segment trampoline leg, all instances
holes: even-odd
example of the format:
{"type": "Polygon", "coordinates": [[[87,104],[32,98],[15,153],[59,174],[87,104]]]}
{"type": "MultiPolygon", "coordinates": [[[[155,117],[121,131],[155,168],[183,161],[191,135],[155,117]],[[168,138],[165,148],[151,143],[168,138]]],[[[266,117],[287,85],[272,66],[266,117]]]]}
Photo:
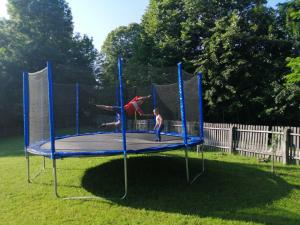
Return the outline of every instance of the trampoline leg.
{"type": "Polygon", "coordinates": [[[186,171],[186,175],[187,181],[189,184],[190,180],[189,165],[188,156],[188,147],[186,147],[185,150],[185,157],[186,171]]]}
{"type": "Polygon", "coordinates": [[[56,197],[59,197],[57,190],[57,178],[56,163],[56,159],[54,159],[52,160],[53,164],[53,169],[54,183],[54,193],[56,197]]]}
{"type": "Polygon", "coordinates": [[[38,171],[34,176],[30,177],[29,173],[30,169],[29,164],[29,153],[26,157],[28,156],[28,162],[27,160],[28,167],[27,165],[28,169],[28,176],[29,182],[31,182],[40,175],[41,175],[41,174],[45,169],[45,158],[43,155],[42,166],[41,170],[38,171]]]}
{"type": "Polygon", "coordinates": [[[194,177],[190,183],[192,184],[192,183],[198,179],[198,177],[199,177],[203,174],[205,170],[204,157],[204,152],[203,150],[204,146],[205,145],[201,144],[199,149],[198,150],[198,145],[197,148],[197,154],[199,154],[199,150],[200,149],[201,154],[202,158],[202,170],[194,177]]]}
{"type": "Polygon", "coordinates": [[[43,158],[43,163],[42,167],[43,165],[43,169],[44,171],[46,167],[45,162],[45,155],[43,158]]]}
{"type": "Polygon", "coordinates": [[[26,157],[27,167],[27,179],[28,183],[31,183],[30,176],[30,162],[29,155],[30,154],[26,153],[26,157]]]}
{"type": "MultiPolygon", "coordinates": [[[[127,173],[128,175],[127,164],[127,155],[124,155],[124,193],[122,197],[112,197],[106,198],[94,196],[81,196],[65,197],[62,199],[67,200],[86,200],[90,199],[103,201],[107,201],[107,199],[113,200],[114,199],[118,199],[118,200],[122,199],[122,200],[126,198],[127,197],[128,189],[128,178],[127,173]]],[[[57,186],[56,167],[56,163],[54,159],[53,162],[53,166],[54,184],[54,189],[56,197],[59,197],[57,190],[57,186]]]]}
{"type": "Polygon", "coordinates": [[[127,169],[127,158],[128,157],[124,156],[124,194],[121,198],[121,199],[125,199],[127,195],[128,189],[128,184],[127,169]]]}

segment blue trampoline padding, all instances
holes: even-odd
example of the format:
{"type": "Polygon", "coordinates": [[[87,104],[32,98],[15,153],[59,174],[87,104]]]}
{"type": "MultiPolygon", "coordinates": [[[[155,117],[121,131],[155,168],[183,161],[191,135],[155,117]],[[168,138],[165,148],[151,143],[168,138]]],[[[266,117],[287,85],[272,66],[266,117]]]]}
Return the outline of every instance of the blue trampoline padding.
{"type": "MultiPolygon", "coordinates": [[[[122,143],[122,133],[104,132],[98,132],[96,133],[88,133],[77,135],[72,135],[60,137],[57,137],[55,141],[55,152],[54,157],[57,158],[73,157],[96,156],[104,156],[119,155],[123,154],[122,143]]],[[[131,132],[127,132],[126,137],[127,154],[136,154],[156,152],[164,151],[186,147],[180,134],[174,133],[162,133],[162,142],[156,142],[154,132],[140,131],[139,132],[133,131],[131,132]]],[[[27,151],[33,154],[51,157],[50,141],[45,141],[28,146],[27,151]]],[[[194,146],[203,143],[203,139],[197,136],[189,136],[187,146],[194,146]]]]}

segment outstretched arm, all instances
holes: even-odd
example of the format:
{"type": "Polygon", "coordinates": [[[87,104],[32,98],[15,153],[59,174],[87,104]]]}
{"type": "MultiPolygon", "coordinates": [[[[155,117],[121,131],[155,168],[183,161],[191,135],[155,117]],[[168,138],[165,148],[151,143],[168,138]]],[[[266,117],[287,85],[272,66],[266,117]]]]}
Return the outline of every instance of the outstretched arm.
{"type": "Polygon", "coordinates": [[[138,100],[143,100],[143,101],[151,98],[151,95],[147,95],[149,96],[142,96],[137,99],[138,100]]]}

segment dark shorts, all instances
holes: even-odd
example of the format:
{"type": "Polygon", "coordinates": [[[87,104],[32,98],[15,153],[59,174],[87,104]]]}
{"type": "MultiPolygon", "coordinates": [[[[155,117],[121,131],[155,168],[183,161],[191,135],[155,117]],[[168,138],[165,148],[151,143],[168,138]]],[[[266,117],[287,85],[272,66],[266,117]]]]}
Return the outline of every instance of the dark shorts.
{"type": "Polygon", "coordinates": [[[112,106],[112,108],[115,113],[119,113],[120,115],[121,111],[119,106],[112,106]]]}

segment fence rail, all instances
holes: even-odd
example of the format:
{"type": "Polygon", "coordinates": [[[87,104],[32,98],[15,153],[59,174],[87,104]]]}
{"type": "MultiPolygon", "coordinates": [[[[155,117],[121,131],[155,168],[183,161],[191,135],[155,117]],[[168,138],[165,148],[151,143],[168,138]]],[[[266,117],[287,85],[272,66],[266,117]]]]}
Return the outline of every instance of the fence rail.
{"type": "MultiPolygon", "coordinates": [[[[267,159],[274,156],[275,160],[284,163],[282,164],[293,163],[300,164],[300,127],[267,126],[257,125],[230,124],[220,123],[204,123],[204,130],[205,144],[206,148],[211,149],[219,148],[224,151],[232,153],[238,153],[242,155],[267,159]]],[[[181,133],[181,121],[165,121],[165,131],[181,133]]],[[[149,120],[138,120],[135,124],[131,121],[131,128],[136,129],[150,129],[153,125],[153,121],[149,120]]],[[[199,135],[199,124],[194,122],[187,122],[188,134],[199,135]]]]}

